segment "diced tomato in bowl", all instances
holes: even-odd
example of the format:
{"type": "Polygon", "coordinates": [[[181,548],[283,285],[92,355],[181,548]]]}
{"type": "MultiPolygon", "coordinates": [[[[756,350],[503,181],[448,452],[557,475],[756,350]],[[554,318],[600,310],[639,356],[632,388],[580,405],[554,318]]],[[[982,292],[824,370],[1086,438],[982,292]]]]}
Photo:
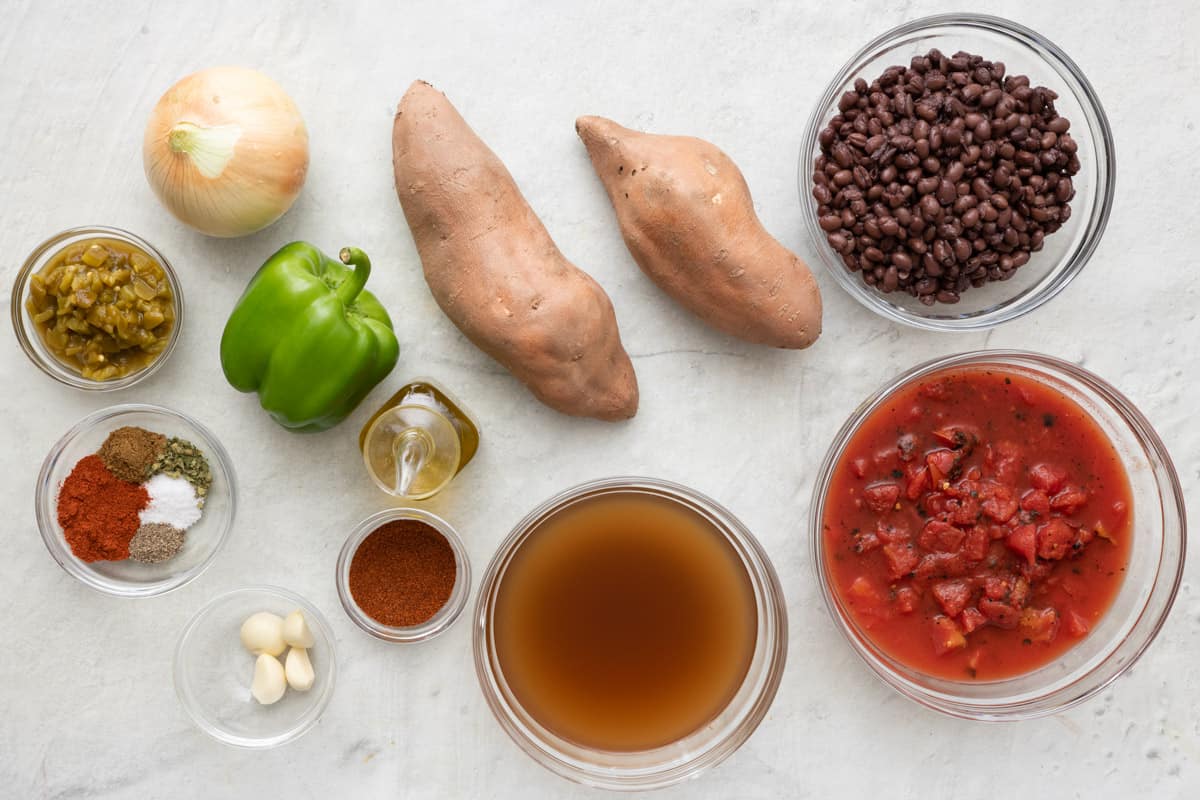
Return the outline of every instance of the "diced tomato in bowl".
{"type": "Polygon", "coordinates": [[[1083,637],[1117,591],[1128,552],[1129,487],[1111,444],[1088,418],[1069,406],[1074,402],[1036,382],[997,371],[966,371],[909,386],[864,422],[843,453],[845,479],[833,480],[824,505],[826,563],[836,587],[865,626],[869,615],[872,640],[896,659],[929,675],[959,680],[995,680],[1038,668],[1083,637]],[[869,578],[871,601],[863,599],[862,576],[869,578]]]}

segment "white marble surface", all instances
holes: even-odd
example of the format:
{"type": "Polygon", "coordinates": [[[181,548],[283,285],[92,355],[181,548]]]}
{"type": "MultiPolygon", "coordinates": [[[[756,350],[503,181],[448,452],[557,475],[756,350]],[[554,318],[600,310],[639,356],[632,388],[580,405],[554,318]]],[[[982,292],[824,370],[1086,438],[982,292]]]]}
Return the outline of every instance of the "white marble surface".
{"type": "Polygon", "coordinates": [[[621,472],[680,480],[720,499],[756,531],[774,559],[789,601],[791,647],[787,673],[770,714],[753,738],[723,766],[662,797],[1195,797],[1200,795],[1200,566],[1190,565],[1173,615],[1154,646],[1128,676],[1082,707],[1042,721],[992,727],[944,718],[893,695],[860,665],[832,626],[814,588],[804,523],[814,470],[833,432],[857,401],[895,372],[928,357],[987,345],[1037,348],[1081,362],[1127,391],[1165,436],[1190,494],[1200,487],[1200,436],[1192,420],[1200,336],[1196,315],[1197,141],[1200,12],[1188,1],[1132,3],[1105,0],[1068,10],[1046,2],[1008,2],[1000,11],[1051,36],[1084,67],[1108,109],[1117,139],[1119,191],[1109,231],[1084,274],[1049,307],[986,335],[931,336],[887,324],[856,305],[822,274],[827,314],[823,339],[808,353],[771,352],[706,330],[640,275],[620,240],[605,196],[571,127],[576,114],[601,113],[653,130],[699,134],[722,145],[743,168],[766,225],[791,247],[810,255],[797,204],[794,161],[803,125],[824,81],[864,40],[900,22],[962,3],[849,1],[832,4],[595,3],[576,10],[513,1],[475,8],[437,3],[64,3],[0,0],[0,281],[6,296],[21,259],[41,238],[66,227],[98,221],[139,231],[171,257],[185,282],[189,315],[179,350],[146,384],[111,396],[74,392],[38,374],[7,332],[0,347],[0,415],[9,422],[0,453],[3,554],[0,571],[0,795],[13,798],[366,797],[597,797],[550,774],[519,753],[494,722],[475,683],[465,621],[431,644],[406,649],[361,634],[339,610],[332,577],[336,553],[350,525],[387,504],[360,468],[354,435],[371,407],[413,374],[433,375],[464,396],[477,412],[486,438],[477,460],[431,507],[460,526],[479,574],[509,527],[536,502],[575,482],[621,472]],[[642,385],[641,411],[628,425],[578,421],[551,413],[463,339],[434,306],[391,187],[389,132],[394,103],[417,76],[436,82],[503,158],[565,252],[595,275],[611,295],[642,385]],[[211,426],[233,454],[243,498],[235,535],[212,568],[196,582],[163,598],[130,602],[98,595],[69,578],[48,557],[35,528],[32,498],[37,465],[65,428],[93,409],[124,400],[176,406],[211,426]],[[225,317],[255,267],[279,245],[298,237],[332,250],[354,242],[374,256],[372,286],[393,311],[403,348],[400,366],[346,425],[316,437],[288,435],[222,380],[216,346],[225,317]],[[284,83],[305,114],[312,137],[312,172],[299,204],[278,225],[245,240],[212,241],[183,228],[159,207],[142,177],[141,128],[158,94],[185,72],[226,61],[258,66],[284,83]],[[206,738],[185,718],[171,687],[170,655],[180,628],[198,606],[221,590],[264,580],[293,588],[326,611],[336,630],[342,670],[332,703],[319,726],[298,742],[270,752],[234,751],[206,738]]]}

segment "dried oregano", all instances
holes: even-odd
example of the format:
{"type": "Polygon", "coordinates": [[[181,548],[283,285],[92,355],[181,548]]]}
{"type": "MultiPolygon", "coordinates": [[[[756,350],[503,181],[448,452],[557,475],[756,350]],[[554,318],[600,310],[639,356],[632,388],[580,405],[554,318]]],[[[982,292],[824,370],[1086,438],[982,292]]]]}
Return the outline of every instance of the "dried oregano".
{"type": "Polygon", "coordinates": [[[168,441],[163,452],[151,467],[150,474],[163,474],[173,477],[183,477],[195,486],[197,496],[202,504],[212,483],[212,478],[210,466],[202,451],[189,441],[173,436],[168,441]]]}

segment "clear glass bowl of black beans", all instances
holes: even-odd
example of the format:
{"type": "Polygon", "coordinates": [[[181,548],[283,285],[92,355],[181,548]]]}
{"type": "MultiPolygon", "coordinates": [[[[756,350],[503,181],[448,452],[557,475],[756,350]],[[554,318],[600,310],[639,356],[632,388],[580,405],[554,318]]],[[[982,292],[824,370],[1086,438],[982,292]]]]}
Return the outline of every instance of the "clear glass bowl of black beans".
{"type": "Polygon", "coordinates": [[[985,15],[953,14],[930,17],[904,24],[871,41],[846,64],[824,92],[806,130],[800,157],[799,182],[806,223],[820,262],[854,298],[885,317],[927,330],[979,330],[1022,316],[1057,295],[1087,263],[1105,230],[1114,194],[1114,144],[1107,118],[1093,89],[1076,64],[1051,41],[1016,23],[985,15]]]}

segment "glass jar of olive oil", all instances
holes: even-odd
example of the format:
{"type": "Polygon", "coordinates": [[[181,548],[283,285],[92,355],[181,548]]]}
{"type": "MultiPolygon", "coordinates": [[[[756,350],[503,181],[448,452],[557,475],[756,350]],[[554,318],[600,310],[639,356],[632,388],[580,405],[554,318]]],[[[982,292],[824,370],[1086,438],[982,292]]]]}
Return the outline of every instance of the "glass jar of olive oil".
{"type": "Polygon", "coordinates": [[[359,440],[368,474],[384,492],[410,500],[424,500],[442,490],[474,456],[478,448],[480,436],[476,424],[457,401],[431,381],[420,379],[407,384],[388,400],[364,425],[359,440]]]}

